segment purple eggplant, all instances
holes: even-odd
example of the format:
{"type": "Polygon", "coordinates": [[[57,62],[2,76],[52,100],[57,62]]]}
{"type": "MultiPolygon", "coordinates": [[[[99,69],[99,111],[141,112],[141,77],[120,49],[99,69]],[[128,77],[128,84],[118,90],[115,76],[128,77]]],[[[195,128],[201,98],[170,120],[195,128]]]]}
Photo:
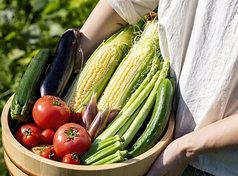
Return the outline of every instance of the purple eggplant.
{"type": "Polygon", "coordinates": [[[97,114],[90,126],[88,130],[87,130],[91,138],[91,140],[94,140],[105,128],[107,124],[108,119],[110,111],[109,103],[104,109],[100,109],[97,114]]]}
{"type": "Polygon", "coordinates": [[[89,102],[86,106],[82,115],[82,126],[87,130],[94,119],[98,111],[97,105],[97,101],[96,94],[93,94],[89,102]]]}
{"type": "Polygon", "coordinates": [[[45,74],[45,76],[41,84],[40,89],[41,96],[48,95],[59,96],[57,97],[63,98],[67,90],[66,90],[72,82],[74,78],[74,68],[76,60],[76,57],[77,51],[79,47],[79,31],[76,29],[67,29],[60,39],[59,44],[58,42],[57,48],[53,56],[53,59],[47,70],[45,74]]]}

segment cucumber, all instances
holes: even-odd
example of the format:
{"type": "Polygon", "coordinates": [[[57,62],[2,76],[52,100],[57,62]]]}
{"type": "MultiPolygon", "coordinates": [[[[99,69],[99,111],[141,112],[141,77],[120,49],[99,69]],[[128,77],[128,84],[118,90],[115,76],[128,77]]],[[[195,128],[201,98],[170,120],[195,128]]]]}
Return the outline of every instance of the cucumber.
{"type": "Polygon", "coordinates": [[[137,156],[143,153],[153,147],[157,141],[161,138],[168,124],[171,111],[172,107],[172,103],[174,92],[173,86],[170,80],[168,79],[164,79],[159,86],[157,91],[156,100],[151,119],[150,120],[141,136],[138,139],[128,150],[128,158],[132,158],[137,156]]]}
{"type": "Polygon", "coordinates": [[[175,93],[176,87],[177,82],[176,82],[175,78],[171,77],[167,78],[169,79],[172,85],[173,89],[173,95],[175,93]]]}
{"type": "Polygon", "coordinates": [[[50,50],[46,49],[41,49],[35,56],[30,63],[26,70],[24,74],[14,95],[11,105],[10,109],[10,113],[12,120],[16,120],[19,122],[26,122],[30,118],[32,109],[34,104],[40,95],[39,87],[42,80],[45,72],[51,60],[52,56],[52,54],[50,50]]]}

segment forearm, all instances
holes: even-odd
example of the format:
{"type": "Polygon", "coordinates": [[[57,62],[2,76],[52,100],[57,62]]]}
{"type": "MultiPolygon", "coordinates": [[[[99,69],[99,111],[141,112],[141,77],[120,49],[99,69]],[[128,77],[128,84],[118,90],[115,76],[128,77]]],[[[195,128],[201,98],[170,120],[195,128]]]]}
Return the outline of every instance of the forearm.
{"type": "Polygon", "coordinates": [[[238,114],[234,115],[226,118],[216,122],[203,128],[195,130],[195,131],[181,137],[171,142],[159,156],[149,171],[148,176],[160,176],[164,175],[173,176],[180,176],[183,172],[187,166],[193,159],[199,155],[211,152],[224,150],[226,149],[230,149],[238,147],[238,140],[237,136],[238,132],[238,114]]]}
{"type": "Polygon", "coordinates": [[[81,47],[84,53],[85,58],[88,58],[91,54],[103,40],[105,40],[111,36],[111,35],[123,27],[121,26],[126,24],[126,23],[114,10],[109,4],[106,0],[100,0],[94,9],[81,29],[80,28],[81,36],[80,41],[81,47]]]}
{"type": "Polygon", "coordinates": [[[238,132],[238,113],[218,121],[205,127],[204,127],[186,135],[178,139],[177,139],[176,143],[178,144],[181,149],[181,151],[186,151],[186,156],[189,158],[193,158],[201,154],[217,151],[234,148],[238,147],[238,140],[237,136],[238,132]]]}

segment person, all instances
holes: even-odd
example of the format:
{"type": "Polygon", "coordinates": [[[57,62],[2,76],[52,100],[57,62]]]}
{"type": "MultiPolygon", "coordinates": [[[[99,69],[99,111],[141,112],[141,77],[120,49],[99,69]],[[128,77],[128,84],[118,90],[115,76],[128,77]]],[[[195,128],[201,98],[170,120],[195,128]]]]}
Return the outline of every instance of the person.
{"type": "Polygon", "coordinates": [[[158,26],[160,41],[160,47],[163,58],[170,58],[171,70],[169,74],[177,80],[177,90],[175,95],[173,108],[176,114],[176,123],[174,135],[174,139],[158,157],[148,172],[147,176],[161,176],[163,175],[174,176],[186,175],[189,171],[192,176],[198,174],[224,176],[233,176],[238,175],[238,96],[238,6],[238,0],[206,0],[202,1],[196,0],[193,1],[187,0],[178,1],[172,0],[100,0],[80,30],[81,34],[80,42],[85,58],[89,57],[90,55],[99,44],[128,23],[134,25],[139,21],[141,17],[158,8],[158,26]]]}

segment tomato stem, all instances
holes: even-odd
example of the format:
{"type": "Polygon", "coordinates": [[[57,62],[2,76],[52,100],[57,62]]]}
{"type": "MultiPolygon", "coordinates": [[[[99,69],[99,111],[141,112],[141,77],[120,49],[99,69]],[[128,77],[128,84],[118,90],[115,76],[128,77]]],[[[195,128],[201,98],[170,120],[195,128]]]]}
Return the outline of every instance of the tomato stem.
{"type": "Polygon", "coordinates": [[[70,127],[69,130],[65,130],[64,133],[68,135],[67,139],[71,139],[77,136],[78,136],[78,132],[76,127],[70,127]]]}
{"type": "Polygon", "coordinates": [[[60,99],[59,97],[57,101],[54,96],[53,99],[49,98],[49,100],[51,100],[53,104],[54,105],[56,106],[60,106],[62,103],[61,104],[60,99]]]}
{"type": "Polygon", "coordinates": [[[51,159],[55,157],[56,157],[56,156],[52,150],[50,150],[49,158],[51,159]]]}
{"type": "Polygon", "coordinates": [[[29,129],[23,132],[24,137],[25,137],[31,134],[31,128],[27,128],[29,129]]]}
{"type": "Polygon", "coordinates": [[[71,154],[71,158],[76,161],[78,158],[78,154],[75,152],[71,154]]]}

